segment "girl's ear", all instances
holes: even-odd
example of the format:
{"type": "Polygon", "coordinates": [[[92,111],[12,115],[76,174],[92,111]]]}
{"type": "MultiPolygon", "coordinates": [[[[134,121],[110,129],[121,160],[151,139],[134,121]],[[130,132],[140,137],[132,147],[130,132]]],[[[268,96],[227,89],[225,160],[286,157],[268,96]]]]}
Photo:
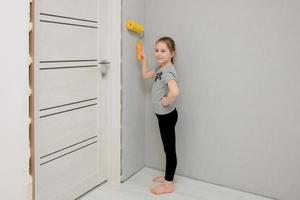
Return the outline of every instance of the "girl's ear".
{"type": "Polygon", "coordinates": [[[171,53],[171,57],[174,57],[175,55],[175,51],[172,51],[171,53]]]}

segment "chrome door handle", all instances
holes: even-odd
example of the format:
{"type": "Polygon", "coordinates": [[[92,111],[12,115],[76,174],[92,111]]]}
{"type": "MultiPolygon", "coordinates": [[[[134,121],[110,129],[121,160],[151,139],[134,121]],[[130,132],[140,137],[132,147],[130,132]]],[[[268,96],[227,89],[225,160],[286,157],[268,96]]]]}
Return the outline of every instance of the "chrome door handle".
{"type": "Polygon", "coordinates": [[[106,60],[104,60],[99,62],[97,63],[102,65],[105,64],[110,64],[110,62],[106,60]]]}
{"type": "Polygon", "coordinates": [[[100,66],[100,71],[103,77],[104,76],[107,74],[107,73],[110,67],[111,62],[106,60],[102,60],[99,62],[98,63],[100,66]]]}

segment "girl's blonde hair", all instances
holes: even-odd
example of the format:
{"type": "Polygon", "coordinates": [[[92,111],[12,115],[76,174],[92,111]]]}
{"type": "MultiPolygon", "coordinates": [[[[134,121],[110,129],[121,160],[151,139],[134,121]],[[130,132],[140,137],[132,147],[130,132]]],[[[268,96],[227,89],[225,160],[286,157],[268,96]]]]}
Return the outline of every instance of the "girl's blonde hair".
{"type": "Polygon", "coordinates": [[[171,53],[174,53],[174,55],[171,59],[172,64],[174,64],[174,59],[176,51],[175,50],[175,44],[174,40],[170,37],[164,36],[166,37],[162,37],[158,39],[155,43],[156,44],[160,42],[162,42],[166,44],[171,53]]]}

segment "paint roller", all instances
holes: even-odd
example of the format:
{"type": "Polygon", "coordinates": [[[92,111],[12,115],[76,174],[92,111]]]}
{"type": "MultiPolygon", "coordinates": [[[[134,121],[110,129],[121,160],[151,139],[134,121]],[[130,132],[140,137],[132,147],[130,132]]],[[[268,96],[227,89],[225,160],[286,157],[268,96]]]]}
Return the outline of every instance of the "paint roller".
{"type": "Polygon", "coordinates": [[[144,34],[144,29],[143,25],[140,24],[132,20],[128,20],[127,23],[127,29],[133,32],[139,36],[139,38],[137,42],[136,48],[137,54],[137,58],[140,62],[143,59],[142,52],[143,47],[141,39],[143,38],[144,34]]]}

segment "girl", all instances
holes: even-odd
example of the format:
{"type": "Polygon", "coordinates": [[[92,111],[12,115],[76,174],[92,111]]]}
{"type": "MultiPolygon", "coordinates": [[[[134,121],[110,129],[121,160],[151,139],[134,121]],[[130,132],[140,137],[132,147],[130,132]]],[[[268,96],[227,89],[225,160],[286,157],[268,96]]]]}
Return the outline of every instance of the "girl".
{"type": "Polygon", "coordinates": [[[166,158],[166,163],[165,176],[158,176],[153,179],[154,182],[160,182],[159,186],[150,189],[151,192],[156,195],[173,192],[174,188],[174,184],[173,180],[177,164],[175,141],[175,127],[178,116],[174,103],[179,93],[176,70],[174,66],[175,47],[175,43],[173,39],[169,37],[162,37],[155,42],[155,56],[158,66],[155,71],[149,69],[147,58],[143,51],[142,70],[142,75],[144,79],[154,78],[154,83],[152,89],[152,100],[154,107],[154,111],[157,117],[162,141],[166,158]]]}

